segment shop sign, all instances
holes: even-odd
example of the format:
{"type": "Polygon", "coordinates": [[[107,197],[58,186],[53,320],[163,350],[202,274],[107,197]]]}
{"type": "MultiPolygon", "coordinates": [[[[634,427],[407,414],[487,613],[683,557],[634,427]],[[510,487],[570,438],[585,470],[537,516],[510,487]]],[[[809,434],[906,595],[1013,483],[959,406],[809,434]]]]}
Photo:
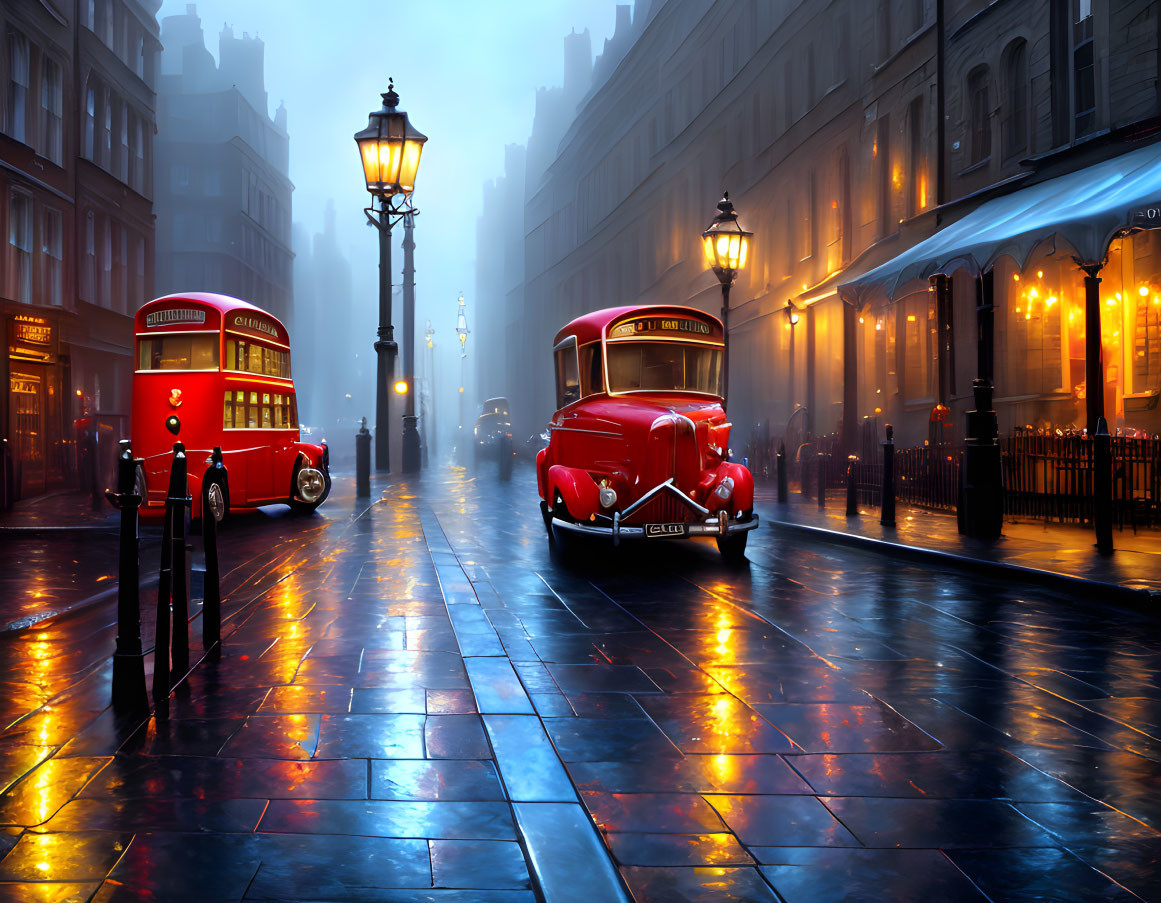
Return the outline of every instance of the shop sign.
{"type": "Polygon", "coordinates": [[[10,391],[14,394],[23,394],[34,395],[38,394],[39,388],[39,383],[33,380],[23,379],[12,377],[10,380],[10,391]]]}
{"type": "Polygon", "coordinates": [[[1139,208],[1130,211],[1129,221],[1131,226],[1135,228],[1161,228],[1161,201],[1145,207],[1139,208]]]}
{"type": "Polygon", "coordinates": [[[9,323],[9,356],[14,359],[44,362],[51,362],[55,360],[54,328],[46,319],[26,314],[16,314],[9,323]]]}

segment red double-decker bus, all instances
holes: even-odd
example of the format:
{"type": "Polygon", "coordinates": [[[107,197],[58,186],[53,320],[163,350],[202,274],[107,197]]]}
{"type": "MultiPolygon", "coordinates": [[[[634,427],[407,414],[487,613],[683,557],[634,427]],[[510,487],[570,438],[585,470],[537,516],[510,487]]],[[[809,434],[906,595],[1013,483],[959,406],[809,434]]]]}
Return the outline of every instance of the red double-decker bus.
{"type": "Polygon", "coordinates": [[[174,442],[180,440],[186,448],[194,518],[201,515],[201,483],[207,457],[215,446],[221,446],[228,477],[225,484],[209,486],[209,503],[220,519],[228,510],[282,502],[301,512],[312,512],[331,491],[327,445],[301,442],[287,330],[277,318],[246,302],[225,295],[195,292],[162,297],[144,304],[135,316],[135,369],[132,394],[131,445],[135,456],[144,460],[138,472],[138,490],[145,500],[141,512],[160,511],[165,505],[174,442]]]}

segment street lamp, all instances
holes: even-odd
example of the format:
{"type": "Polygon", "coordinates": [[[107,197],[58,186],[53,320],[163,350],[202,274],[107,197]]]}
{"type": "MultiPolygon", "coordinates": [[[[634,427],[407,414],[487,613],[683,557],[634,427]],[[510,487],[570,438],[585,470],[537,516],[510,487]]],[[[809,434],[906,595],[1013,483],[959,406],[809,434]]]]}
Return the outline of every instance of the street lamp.
{"type": "Polygon", "coordinates": [[[702,234],[703,246],[706,258],[722,286],[722,318],[724,339],[723,370],[723,403],[728,395],[729,361],[729,327],[728,322],[730,289],[739,271],[746,267],[749,251],[749,244],[753,233],[742,229],[732,203],[726,191],[717,206],[719,212],[702,234]]]}
{"type": "Polygon", "coordinates": [[[423,465],[427,467],[429,454],[436,454],[437,443],[436,424],[434,413],[435,403],[434,336],[435,332],[430,319],[426,321],[424,338],[427,351],[425,390],[421,396],[421,418],[428,438],[424,446],[423,459],[423,465]]]}
{"type": "Polygon", "coordinates": [[[364,209],[369,222],[379,230],[380,259],[378,340],[374,344],[377,356],[375,446],[375,466],[377,471],[388,471],[390,467],[389,438],[389,387],[393,380],[397,344],[394,340],[391,319],[391,230],[393,225],[405,216],[413,216],[420,212],[411,206],[410,197],[426,137],[412,127],[406,113],[396,109],[399,99],[390,80],[388,92],[382,94],[383,108],[370,114],[368,127],[354,135],[360,152],[367,190],[379,204],[364,209]]]}
{"type": "Polygon", "coordinates": [[[467,326],[464,295],[460,293],[458,300],[458,310],[456,331],[461,347],[461,372],[458,392],[459,396],[459,424],[458,428],[461,432],[457,442],[457,452],[463,442],[462,435],[464,415],[466,340],[470,331],[467,326]]]}

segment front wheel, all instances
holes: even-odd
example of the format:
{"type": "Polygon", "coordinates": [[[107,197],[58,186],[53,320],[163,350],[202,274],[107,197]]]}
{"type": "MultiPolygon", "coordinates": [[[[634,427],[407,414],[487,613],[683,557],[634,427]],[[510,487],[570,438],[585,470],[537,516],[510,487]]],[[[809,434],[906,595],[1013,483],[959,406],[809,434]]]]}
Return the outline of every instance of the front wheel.
{"type": "Polygon", "coordinates": [[[724,560],[729,563],[738,563],[745,560],[745,550],[749,533],[742,532],[731,535],[716,537],[717,546],[724,560]]]}

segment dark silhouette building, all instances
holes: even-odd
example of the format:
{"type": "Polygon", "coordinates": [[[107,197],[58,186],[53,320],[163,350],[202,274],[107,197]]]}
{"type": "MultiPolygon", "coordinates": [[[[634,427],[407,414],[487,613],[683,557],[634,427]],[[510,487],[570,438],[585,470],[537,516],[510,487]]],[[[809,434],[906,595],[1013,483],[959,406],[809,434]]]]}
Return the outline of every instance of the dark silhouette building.
{"type": "Polygon", "coordinates": [[[158,135],[155,173],[157,188],[157,292],[212,291],[243,298],[282,319],[291,330],[292,298],[291,202],[293,187],[288,177],[289,145],[286,110],[281,104],[272,119],[268,114],[263,72],[264,45],[257,36],[236,37],[228,25],[219,34],[219,62],[206,50],[201,22],[192,3],[185,14],[165,17],[162,23],[162,63],[158,94],[158,135]]]}

